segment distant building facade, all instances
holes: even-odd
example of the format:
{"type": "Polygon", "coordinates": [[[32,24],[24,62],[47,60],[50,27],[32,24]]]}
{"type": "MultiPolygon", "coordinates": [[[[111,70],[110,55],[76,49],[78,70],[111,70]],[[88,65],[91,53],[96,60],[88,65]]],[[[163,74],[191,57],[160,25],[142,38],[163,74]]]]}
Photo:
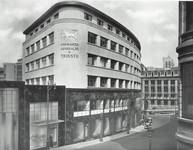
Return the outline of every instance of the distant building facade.
{"type": "Polygon", "coordinates": [[[174,67],[174,60],[169,56],[167,57],[163,57],[163,68],[165,69],[169,69],[174,67]]]}
{"type": "Polygon", "coordinates": [[[178,108],[178,103],[179,77],[179,71],[178,67],[174,67],[170,66],[172,67],[167,69],[163,68],[148,68],[142,72],[142,92],[145,108],[147,112],[154,113],[174,113],[178,108]]]}
{"type": "Polygon", "coordinates": [[[22,81],[22,59],[20,59],[15,63],[4,63],[2,68],[0,68],[0,80],[13,81],[22,81]]]}
{"type": "Polygon", "coordinates": [[[176,135],[177,141],[177,149],[180,150],[186,150],[193,149],[193,96],[193,59],[192,55],[193,51],[193,20],[193,2],[191,1],[180,1],[179,4],[179,39],[178,46],[176,49],[178,54],[178,58],[179,62],[182,87],[182,106],[181,115],[178,119],[178,127],[176,135]]]}

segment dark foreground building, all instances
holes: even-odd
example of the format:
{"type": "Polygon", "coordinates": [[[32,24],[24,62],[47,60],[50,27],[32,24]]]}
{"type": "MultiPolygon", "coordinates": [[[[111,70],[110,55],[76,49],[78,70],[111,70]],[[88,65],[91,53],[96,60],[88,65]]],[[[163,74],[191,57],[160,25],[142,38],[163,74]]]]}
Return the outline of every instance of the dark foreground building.
{"type": "Polygon", "coordinates": [[[193,50],[193,2],[189,1],[190,2],[182,1],[184,2],[179,2],[179,44],[177,48],[177,52],[179,55],[179,59],[180,71],[182,86],[182,116],[179,118],[178,123],[178,129],[176,135],[178,142],[178,150],[188,150],[193,149],[193,97],[193,56],[192,58],[193,50]]]}
{"type": "Polygon", "coordinates": [[[13,150],[27,150],[32,149],[41,150],[46,149],[46,146],[53,147],[57,147],[78,142],[99,138],[101,139],[105,136],[112,135],[124,131],[129,131],[132,127],[136,126],[138,121],[140,118],[140,111],[137,109],[135,101],[138,96],[139,98],[139,92],[135,90],[121,90],[119,91],[111,89],[74,89],[66,88],[63,86],[28,85],[26,87],[23,82],[5,81],[1,81],[0,86],[0,149],[13,150]]]}

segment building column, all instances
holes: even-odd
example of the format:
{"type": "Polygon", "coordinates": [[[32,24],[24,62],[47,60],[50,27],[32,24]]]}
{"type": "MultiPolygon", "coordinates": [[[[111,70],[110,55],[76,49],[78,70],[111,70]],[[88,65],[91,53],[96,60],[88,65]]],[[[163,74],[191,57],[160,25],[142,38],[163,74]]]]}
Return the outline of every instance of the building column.
{"type": "Polygon", "coordinates": [[[126,88],[125,84],[125,80],[123,80],[123,83],[122,88],[126,88]]]}
{"type": "Polygon", "coordinates": [[[107,88],[110,88],[111,86],[111,79],[109,77],[107,80],[107,88]]]}
{"type": "Polygon", "coordinates": [[[101,63],[100,60],[101,60],[100,56],[97,56],[96,62],[96,66],[101,67],[101,63]]]}
{"type": "Polygon", "coordinates": [[[96,87],[100,87],[100,77],[97,77],[96,82],[96,87]]]}
{"type": "Polygon", "coordinates": [[[100,36],[98,34],[96,40],[96,45],[100,46],[100,36]]]}
{"type": "Polygon", "coordinates": [[[111,41],[109,39],[107,42],[107,49],[109,49],[110,51],[111,47],[111,41]]]}
{"type": "Polygon", "coordinates": [[[127,71],[126,70],[125,64],[123,64],[122,69],[123,72],[127,71]]]}
{"type": "Polygon", "coordinates": [[[115,70],[119,70],[119,62],[117,61],[115,65],[115,70]]]}
{"type": "Polygon", "coordinates": [[[111,66],[111,60],[109,58],[107,61],[107,68],[110,68],[111,66]]]}
{"type": "Polygon", "coordinates": [[[119,44],[116,44],[116,47],[115,52],[119,52],[119,44]]]}
{"type": "Polygon", "coordinates": [[[116,79],[116,81],[115,85],[116,83],[115,87],[118,88],[119,88],[119,79],[116,79]]]}

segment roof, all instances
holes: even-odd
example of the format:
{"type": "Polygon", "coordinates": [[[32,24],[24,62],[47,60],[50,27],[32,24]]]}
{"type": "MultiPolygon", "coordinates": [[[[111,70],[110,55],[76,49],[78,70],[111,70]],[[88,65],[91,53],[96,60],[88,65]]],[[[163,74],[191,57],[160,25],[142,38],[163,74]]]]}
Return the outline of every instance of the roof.
{"type": "Polygon", "coordinates": [[[81,8],[86,10],[94,14],[95,14],[103,19],[104,19],[113,25],[121,29],[125,32],[134,40],[136,44],[140,51],[141,48],[139,40],[136,37],[133,33],[121,24],[114,19],[107,15],[95,8],[85,3],[74,1],[62,1],[64,2],[59,2],[54,5],[50,8],[41,16],[26,29],[23,33],[26,34],[30,33],[30,32],[40,24],[45,21],[48,17],[54,13],[54,12],[63,7],[69,7],[69,6],[81,8]]]}

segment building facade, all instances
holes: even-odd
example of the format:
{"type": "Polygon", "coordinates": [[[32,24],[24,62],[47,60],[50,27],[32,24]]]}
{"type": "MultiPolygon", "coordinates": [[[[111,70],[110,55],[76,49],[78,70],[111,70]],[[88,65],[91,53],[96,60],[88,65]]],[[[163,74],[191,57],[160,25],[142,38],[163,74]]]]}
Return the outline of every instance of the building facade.
{"type": "Polygon", "coordinates": [[[178,107],[179,89],[179,73],[178,66],[174,68],[167,69],[161,68],[147,68],[147,70],[143,71],[142,74],[142,89],[143,97],[145,108],[146,111],[150,113],[173,113],[177,112],[178,107]]]}
{"type": "Polygon", "coordinates": [[[23,74],[24,80],[27,84],[44,85],[49,81],[58,85],[65,85],[70,88],[86,88],[90,87],[115,88],[140,89],[141,81],[140,82],[141,61],[140,44],[136,37],[129,30],[112,18],[98,10],[86,4],[79,2],[62,2],[54,5],[23,32],[27,38],[23,44],[23,74]]]}
{"type": "Polygon", "coordinates": [[[176,134],[177,142],[177,146],[178,150],[185,150],[192,149],[193,147],[193,103],[192,99],[193,95],[192,93],[193,87],[193,59],[192,55],[193,49],[193,43],[192,45],[193,37],[192,39],[193,31],[193,2],[189,1],[190,2],[182,1],[180,2],[179,3],[179,40],[177,49],[176,49],[179,56],[178,58],[179,60],[180,71],[182,87],[182,106],[181,115],[178,119],[178,129],[176,134]]]}
{"type": "Polygon", "coordinates": [[[66,2],[61,2],[54,5],[23,32],[27,38],[23,44],[23,79],[30,90],[26,93],[26,97],[29,103],[30,121],[29,125],[30,135],[30,141],[29,145],[30,149],[44,149],[48,146],[47,139],[50,147],[57,147],[78,142],[95,139],[125,131],[129,132],[130,128],[135,127],[141,118],[140,102],[141,82],[140,73],[141,75],[141,49],[140,44],[135,35],[117,21],[98,10],[84,3],[78,2],[66,2]],[[53,119],[48,121],[46,116],[47,104],[47,100],[45,88],[54,85],[60,90],[49,100],[54,99],[53,104],[49,104],[50,108],[50,115],[53,114],[53,119]],[[46,131],[49,127],[49,133],[46,131]]]}

